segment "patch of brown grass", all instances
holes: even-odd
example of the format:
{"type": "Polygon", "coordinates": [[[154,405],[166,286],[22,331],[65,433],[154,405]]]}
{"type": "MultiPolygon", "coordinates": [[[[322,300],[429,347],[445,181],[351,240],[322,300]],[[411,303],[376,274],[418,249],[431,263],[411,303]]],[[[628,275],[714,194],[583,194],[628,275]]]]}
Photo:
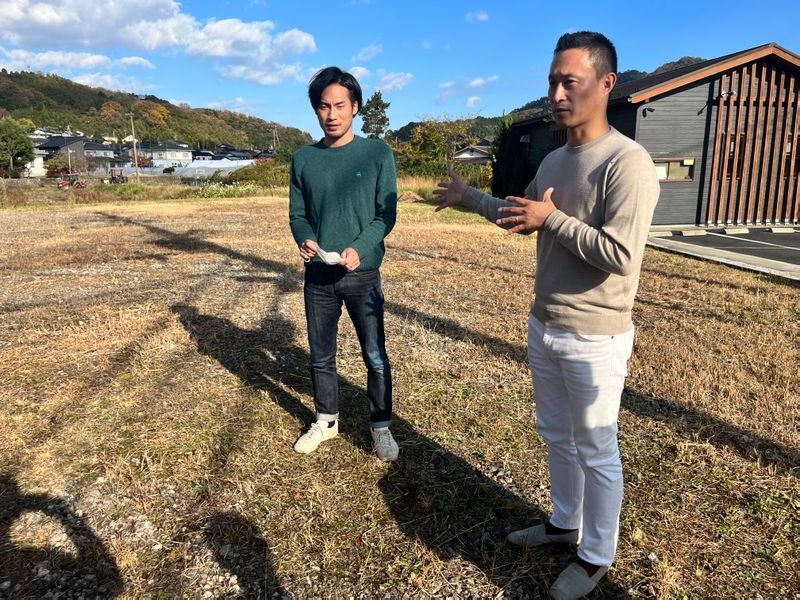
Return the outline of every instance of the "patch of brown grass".
{"type": "MultiPolygon", "coordinates": [[[[293,455],[290,445],[313,413],[303,310],[301,265],[288,232],[286,198],[119,203],[0,214],[0,469],[5,521],[13,533],[0,541],[0,557],[30,551],[41,562],[58,555],[52,573],[86,570],[124,597],[259,597],[279,589],[296,596],[362,596],[544,597],[547,586],[572,555],[561,548],[520,553],[502,542],[505,533],[548,512],[546,451],[534,430],[525,349],[525,319],[533,285],[534,238],[510,237],[464,211],[433,212],[425,203],[403,203],[382,271],[387,302],[387,336],[396,390],[395,433],[401,444],[401,461],[386,466],[369,455],[364,373],[355,333],[345,317],[340,332],[342,434],[310,456],[293,455]],[[85,556],[53,554],[64,526],[42,518],[33,495],[62,499],[63,513],[86,523],[86,546],[115,569],[96,570],[85,556]]],[[[647,250],[636,314],[637,340],[622,408],[620,440],[627,476],[618,559],[599,595],[646,597],[789,597],[798,586],[798,457],[797,288],[775,279],[647,250]]],[[[44,580],[32,566],[0,560],[0,572],[30,598],[43,589],[84,590],[73,578],[44,580]]]]}

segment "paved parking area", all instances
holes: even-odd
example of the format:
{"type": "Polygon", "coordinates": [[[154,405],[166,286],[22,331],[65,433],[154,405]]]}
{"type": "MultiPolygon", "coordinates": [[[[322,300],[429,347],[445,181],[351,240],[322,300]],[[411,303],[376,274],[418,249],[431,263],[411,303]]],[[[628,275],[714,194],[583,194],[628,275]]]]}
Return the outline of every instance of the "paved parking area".
{"type": "Polygon", "coordinates": [[[745,233],[726,233],[720,229],[698,230],[688,230],[686,236],[675,230],[665,237],[650,236],[648,245],[703,259],[710,260],[755,271],[768,273],[794,280],[800,281],[800,228],[794,227],[790,233],[776,233],[763,229],[753,229],[745,233]]]}

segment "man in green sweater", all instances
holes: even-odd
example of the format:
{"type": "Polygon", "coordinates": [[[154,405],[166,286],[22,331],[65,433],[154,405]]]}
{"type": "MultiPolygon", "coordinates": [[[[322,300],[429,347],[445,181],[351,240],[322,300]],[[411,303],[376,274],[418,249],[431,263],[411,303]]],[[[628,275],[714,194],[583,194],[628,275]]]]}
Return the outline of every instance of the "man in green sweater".
{"type": "Polygon", "coordinates": [[[300,149],[292,157],[290,191],[290,226],[301,256],[306,263],[304,294],[316,420],[294,443],[295,452],[306,453],[314,452],[321,443],[338,435],[339,391],[336,358],[338,321],[344,304],[354,325],[368,372],[367,391],[370,407],[373,450],[381,460],[392,461],[398,457],[398,447],[389,429],[392,410],[392,385],[391,370],[385,347],[384,322],[384,300],[379,269],[385,252],[384,240],[396,222],[396,173],[392,151],[384,142],[355,136],[352,129],[353,119],[362,106],[362,91],[356,79],[336,67],[328,67],[318,72],[309,84],[309,98],[325,136],[318,142],[300,149]]]}
{"type": "Polygon", "coordinates": [[[439,209],[461,203],[515,234],[537,232],[535,295],[528,321],[528,353],[532,373],[538,431],[547,444],[553,512],[544,523],[510,533],[507,541],[522,546],[537,546],[556,542],[578,544],[577,560],[562,572],[549,591],[552,598],[579,598],[589,593],[606,573],[615,556],[623,488],[622,470],[617,441],[617,419],[634,333],[631,315],[647,235],[660,189],[652,160],[645,149],[609,126],[606,111],[609,96],[616,82],[617,61],[615,48],[604,35],[590,32],[564,34],[558,41],[550,69],[548,95],[555,123],[566,128],[568,143],[546,156],[523,198],[508,197],[504,202],[467,186],[454,172],[438,191],[439,209]]]}

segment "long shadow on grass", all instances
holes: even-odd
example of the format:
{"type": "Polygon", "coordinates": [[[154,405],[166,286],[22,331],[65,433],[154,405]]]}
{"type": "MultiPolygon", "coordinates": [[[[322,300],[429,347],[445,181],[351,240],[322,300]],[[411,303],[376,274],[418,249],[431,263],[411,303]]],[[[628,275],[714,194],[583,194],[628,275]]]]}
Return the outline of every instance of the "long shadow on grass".
{"type": "Polygon", "coordinates": [[[240,515],[230,512],[220,512],[207,519],[203,528],[205,541],[212,550],[219,565],[236,575],[243,597],[250,599],[267,599],[277,592],[281,594],[285,593],[279,584],[272,562],[270,547],[257,527],[240,515]]]}
{"type": "Polygon", "coordinates": [[[156,246],[172,250],[191,253],[204,252],[220,254],[236,260],[244,261],[258,268],[279,273],[289,268],[286,264],[266,259],[257,255],[240,252],[226,246],[204,240],[195,235],[199,232],[193,231],[182,233],[175,232],[165,228],[156,226],[144,221],[98,211],[95,214],[113,223],[120,223],[143,228],[160,237],[152,242],[156,246]]]}
{"type": "MultiPolygon", "coordinates": [[[[394,418],[393,431],[401,445],[400,459],[389,466],[386,474],[378,484],[388,506],[405,535],[419,540],[443,560],[460,556],[472,562],[497,586],[507,588],[509,593],[541,598],[554,576],[566,563],[567,556],[546,551],[521,552],[505,544],[504,537],[509,530],[543,516],[542,511],[503,487],[402,419],[394,418]]],[[[197,345],[200,352],[213,358],[247,385],[264,392],[301,424],[314,420],[314,412],[302,403],[301,398],[312,394],[308,371],[309,357],[307,351],[293,344],[296,332],[293,324],[275,311],[268,315],[256,330],[243,330],[224,317],[201,314],[194,306],[174,305],[172,309],[197,345]]],[[[368,451],[368,417],[364,389],[342,378],[340,385],[342,399],[340,433],[349,443],[368,451]]],[[[604,582],[603,588],[608,595],[621,595],[612,582],[604,582]]]]}
{"type": "MultiPolygon", "coordinates": [[[[623,393],[622,406],[637,415],[663,422],[685,437],[702,436],[715,446],[727,446],[748,460],[759,459],[763,464],[774,465],[799,477],[800,454],[798,450],[745,429],[725,422],[707,414],[690,409],[676,402],[666,399],[654,399],[643,395],[627,387],[623,393]]],[[[280,273],[290,269],[287,265],[252,255],[241,253],[221,245],[199,239],[191,235],[177,233],[143,222],[107,213],[98,212],[97,214],[113,222],[119,222],[142,227],[161,236],[155,243],[162,246],[190,252],[206,251],[219,253],[236,259],[246,261],[258,267],[280,273]]],[[[450,319],[444,319],[395,303],[387,303],[386,310],[402,318],[412,318],[428,324],[442,334],[457,340],[468,340],[484,345],[493,352],[526,363],[527,359],[525,349],[502,340],[475,332],[450,319]]]]}
{"type": "MultiPolygon", "coordinates": [[[[622,397],[622,407],[636,415],[665,423],[687,439],[697,435],[718,447],[727,446],[748,460],[760,460],[762,464],[771,465],[799,477],[800,453],[796,449],[743,428],[728,423],[708,414],[690,409],[674,401],[662,398],[652,398],[639,393],[633,389],[626,387],[622,397]]],[[[417,321],[441,335],[460,341],[465,341],[484,346],[493,353],[527,365],[526,348],[477,332],[460,325],[457,321],[441,318],[398,303],[386,302],[386,310],[399,317],[417,321]]]]}
{"type": "Polygon", "coordinates": [[[4,587],[0,589],[0,597],[28,598],[43,597],[51,591],[55,597],[96,597],[107,598],[115,596],[122,590],[122,580],[115,561],[103,543],[95,534],[85,520],[60,498],[43,494],[30,494],[22,491],[12,476],[0,473],[0,582],[4,587]],[[36,547],[16,544],[10,538],[11,527],[26,513],[41,513],[57,523],[65,535],[57,544],[62,545],[68,540],[64,548],[51,544],[36,547]]]}
{"type": "Polygon", "coordinates": [[[532,269],[528,271],[506,267],[496,264],[484,262],[466,260],[461,258],[439,253],[432,253],[416,249],[406,247],[392,243],[386,243],[387,250],[394,252],[400,252],[414,259],[418,259],[451,262],[463,266],[465,269],[476,270],[476,269],[495,272],[503,272],[524,277],[532,278],[533,274],[533,264],[527,265],[532,269]]]}

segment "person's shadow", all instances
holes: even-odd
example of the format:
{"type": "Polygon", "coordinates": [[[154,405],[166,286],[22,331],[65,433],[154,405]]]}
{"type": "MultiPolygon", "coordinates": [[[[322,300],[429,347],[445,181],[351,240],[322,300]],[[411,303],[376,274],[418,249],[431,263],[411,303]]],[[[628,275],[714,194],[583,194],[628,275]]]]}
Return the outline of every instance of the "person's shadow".
{"type": "Polygon", "coordinates": [[[62,499],[44,494],[29,494],[22,491],[12,476],[0,473],[0,597],[41,597],[50,592],[56,593],[55,597],[90,597],[111,598],[121,591],[123,583],[115,561],[100,539],[95,534],[83,518],[77,514],[62,499]],[[72,551],[49,545],[38,547],[17,544],[11,540],[11,528],[24,514],[33,512],[40,512],[58,522],[64,533],[63,541],[69,540],[72,551]]]}
{"type": "MultiPolygon", "coordinates": [[[[493,584],[505,590],[507,596],[545,597],[547,588],[573,555],[551,549],[521,550],[506,543],[504,539],[507,532],[545,517],[541,510],[510,491],[402,419],[394,416],[392,429],[401,446],[400,459],[390,465],[378,484],[387,505],[404,534],[420,541],[444,561],[459,555],[477,566],[493,584]]],[[[296,328],[274,309],[255,330],[241,329],[228,319],[200,313],[194,306],[179,304],[171,308],[197,345],[200,352],[213,358],[247,385],[264,391],[283,409],[304,423],[312,422],[315,414],[298,399],[312,394],[308,373],[308,352],[294,343],[296,328]]],[[[341,403],[340,435],[352,444],[368,452],[368,415],[365,389],[340,379],[341,397],[365,399],[341,403]]],[[[622,591],[605,579],[600,588],[609,596],[622,595],[622,591]]]]}
{"type": "Polygon", "coordinates": [[[265,599],[271,597],[277,592],[281,595],[285,593],[280,586],[272,564],[271,555],[268,544],[256,527],[241,515],[231,512],[220,512],[207,519],[203,527],[204,539],[213,552],[217,563],[236,576],[243,597],[250,599],[265,599]]]}

